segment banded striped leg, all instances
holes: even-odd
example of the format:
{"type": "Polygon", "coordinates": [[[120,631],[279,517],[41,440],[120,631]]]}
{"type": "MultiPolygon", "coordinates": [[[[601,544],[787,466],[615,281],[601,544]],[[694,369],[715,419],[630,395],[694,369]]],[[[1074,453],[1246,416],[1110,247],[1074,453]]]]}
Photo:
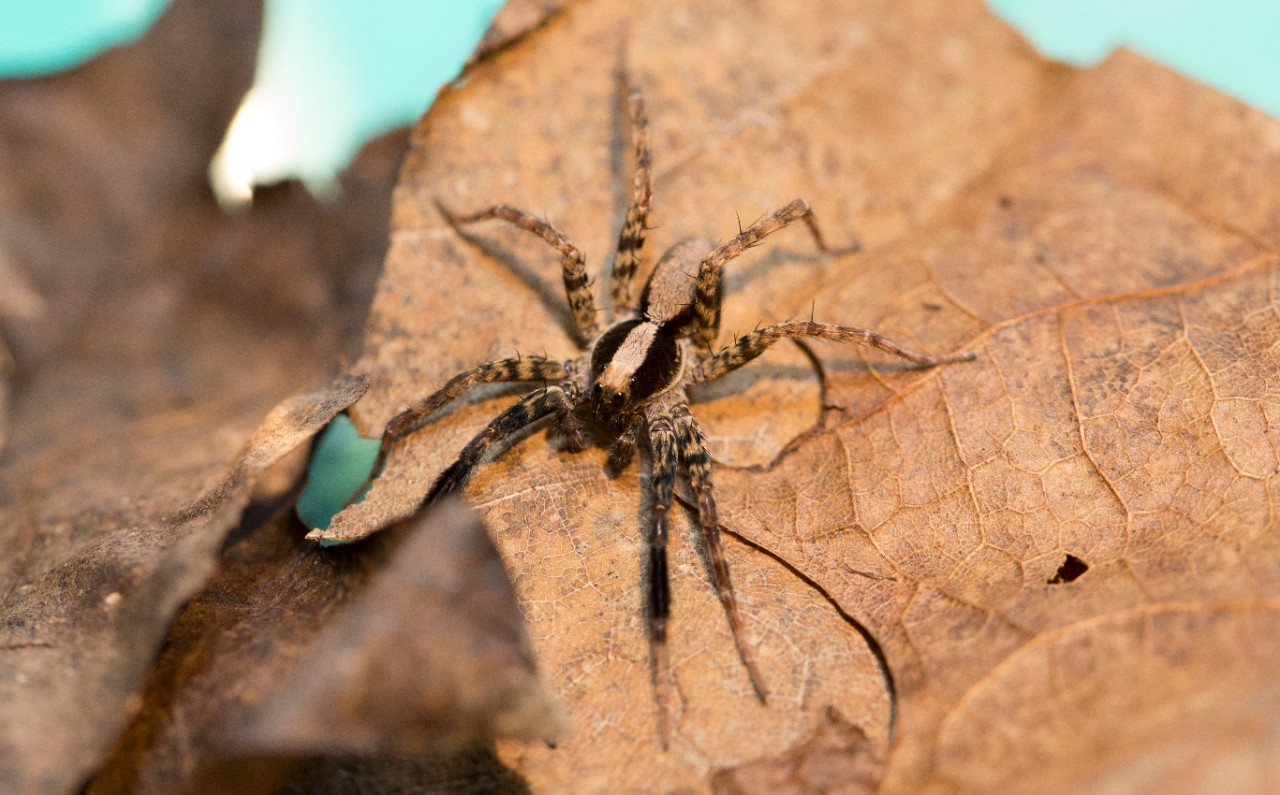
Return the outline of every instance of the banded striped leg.
{"type": "Polygon", "coordinates": [[[715,353],[700,364],[694,374],[694,382],[714,380],[738,368],[756,358],[775,342],[784,338],[814,338],[837,342],[873,346],[896,356],[927,367],[973,360],[976,355],[973,351],[938,356],[922,353],[905,348],[868,329],[808,321],[799,321],[778,324],[759,329],[738,339],[715,353]]]}
{"type": "Polygon", "coordinates": [[[797,198],[785,206],[753,224],[728,241],[720,245],[701,261],[698,270],[694,301],[694,343],[709,351],[719,331],[721,307],[721,286],[724,266],[771,234],[798,220],[804,221],[819,249],[825,252],[830,251],[822,236],[810,207],[804,199],[797,198]]]}
{"type": "Polygon", "coordinates": [[[488,362],[454,376],[441,388],[410,408],[395,416],[384,428],[378,453],[368,478],[356,494],[362,493],[381,470],[392,445],[426,425],[431,415],[476,384],[499,382],[557,381],[565,376],[562,362],[539,356],[502,359],[488,362]]]}
{"type": "Polygon", "coordinates": [[[567,298],[576,324],[584,340],[590,340],[598,330],[597,313],[582,252],[560,232],[548,223],[520,209],[499,204],[465,215],[455,215],[441,207],[448,220],[455,225],[471,223],[491,219],[503,220],[540,237],[562,254],[563,280],[567,298]]]}
{"type": "Polygon", "coordinates": [[[634,149],[635,169],[633,181],[633,196],[619,240],[613,266],[611,281],[612,302],[616,311],[633,307],[632,293],[635,275],[639,266],[648,222],[651,194],[651,154],[648,141],[648,123],[643,94],[639,88],[632,87],[629,98],[631,136],[634,149]]]}
{"type": "Polygon", "coordinates": [[[746,641],[728,566],[721,543],[720,527],[711,478],[711,461],[706,446],[706,437],[686,406],[680,406],[673,411],[678,453],[685,468],[698,503],[698,517],[712,566],[715,587],[725,612],[735,644],[758,697],[763,704],[767,697],[767,690],[746,641]]]}
{"type": "Polygon", "coordinates": [[[466,484],[484,456],[492,446],[540,419],[554,413],[569,400],[565,390],[558,386],[550,386],[531,393],[503,412],[465,446],[455,461],[441,474],[424,500],[423,505],[429,504],[442,496],[459,493],[466,484]]]}
{"type": "Polygon", "coordinates": [[[668,746],[670,732],[668,706],[671,685],[667,641],[667,628],[670,612],[670,588],[667,553],[669,513],[671,508],[678,468],[676,435],[670,417],[655,412],[649,419],[648,432],[651,448],[653,490],[651,506],[652,526],[649,541],[648,599],[649,619],[653,653],[653,671],[655,694],[657,703],[659,736],[664,751],[668,746]]]}

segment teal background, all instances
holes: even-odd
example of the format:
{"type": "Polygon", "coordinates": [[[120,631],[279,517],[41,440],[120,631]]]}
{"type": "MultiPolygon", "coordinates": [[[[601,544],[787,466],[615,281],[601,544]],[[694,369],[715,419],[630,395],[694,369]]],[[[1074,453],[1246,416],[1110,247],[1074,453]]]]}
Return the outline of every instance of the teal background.
{"type": "MultiPolygon", "coordinates": [[[[340,414],[317,437],[308,467],[307,482],[297,502],[296,511],[303,523],[310,528],[326,528],[333,516],[355,497],[357,491],[369,476],[377,455],[380,440],[361,437],[346,414],[340,414]]],[[[361,494],[355,503],[364,498],[361,494]]]]}
{"type": "Polygon", "coordinates": [[[264,22],[264,35],[255,88],[293,124],[281,133],[294,143],[291,162],[281,163],[277,172],[260,174],[260,182],[298,175],[312,183],[325,181],[350,160],[368,138],[415,120],[431,102],[440,87],[456,76],[503,0],[268,0],[264,22]]]}
{"type": "MultiPolygon", "coordinates": [[[[258,88],[283,111],[292,160],[260,178],[265,181],[296,173],[317,186],[342,167],[367,138],[418,117],[441,85],[452,78],[502,2],[498,0],[268,0],[258,88]]],[[[1273,115],[1280,116],[1280,0],[988,0],[994,11],[1019,29],[1049,56],[1079,64],[1094,63],[1117,45],[1126,44],[1189,75],[1231,93],[1273,115]]],[[[67,68],[103,48],[138,37],[165,5],[166,0],[0,0],[0,74],[15,75],[67,68]]]]}
{"type": "Polygon", "coordinates": [[[988,5],[1000,16],[1023,32],[1046,56],[1082,65],[1095,64],[1117,46],[1126,45],[1203,82],[1234,95],[1272,115],[1280,117],[1280,0],[988,0],[988,5]]]}
{"type": "Polygon", "coordinates": [[[0,75],[10,76],[38,74],[70,67],[90,57],[102,49],[134,39],[144,31],[167,4],[168,0],[0,0],[0,75]]]}
{"type": "MultiPolygon", "coordinates": [[[[369,138],[418,118],[442,85],[455,77],[503,0],[267,0],[255,89],[276,111],[289,159],[257,173],[260,184],[295,175],[322,189],[369,138]]],[[[142,35],[169,0],[0,0],[0,76],[29,75],[69,68],[110,46],[127,43],[142,35]]]]}

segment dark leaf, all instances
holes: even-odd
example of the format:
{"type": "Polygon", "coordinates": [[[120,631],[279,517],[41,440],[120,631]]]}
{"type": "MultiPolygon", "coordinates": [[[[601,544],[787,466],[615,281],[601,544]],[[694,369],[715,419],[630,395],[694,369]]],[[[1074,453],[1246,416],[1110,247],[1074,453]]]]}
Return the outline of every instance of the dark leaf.
{"type": "Polygon", "coordinates": [[[250,213],[227,219],[205,185],[207,164],[252,77],[260,13],[256,2],[176,0],[146,38],[61,75],[0,83],[0,238],[7,268],[27,275],[30,291],[6,278],[0,310],[14,354],[9,445],[0,464],[0,538],[6,551],[0,566],[0,790],[62,792],[78,790],[142,702],[137,694],[176,613],[211,575],[224,539],[253,498],[278,499],[300,475],[297,448],[365,389],[364,379],[347,375],[318,391],[303,391],[332,380],[334,363],[359,328],[385,241],[386,204],[399,150],[389,138],[345,184],[358,205],[325,209],[296,186],[273,187],[250,213]]]}
{"type": "Polygon", "coordinates": [[[335,617],[262,710],[253,727],[235,741],[237,746],[304,754],[330,753],[372,757],[440,755],[458,749],[487,744],[499,737],[551,741],[558,730],[559,717],[552,700],[539,682],[518,607],[503,565],[476,514],[460,502],[445,502],[411,524],[410,534],[392,560],[340,616],[335,617]]]}

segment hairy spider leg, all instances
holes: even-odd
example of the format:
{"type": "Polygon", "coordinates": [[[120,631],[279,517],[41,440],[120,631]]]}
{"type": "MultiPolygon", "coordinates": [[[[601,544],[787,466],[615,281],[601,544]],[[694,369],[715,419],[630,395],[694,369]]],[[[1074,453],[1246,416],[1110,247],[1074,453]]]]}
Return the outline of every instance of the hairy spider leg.
{"type": "Polygon", "coordinates": [[[940,356],[930,355],[905,348],[868,329],[809,321],[794,321],[764,327],[737,339],[696,366],[693,377],[694,383],[710,381],[725,375],[753,360],[778,340],[786,338],[814,338],[837,342],[873,346],[891,354],[926,367],[972,360],[977,356],[973,351],[940,356]]]}
{"type": "Polygon", "coordinates": [[[356,494],[363,493],[382,469],[393,445],[426,425],[432,414],[462,394],[471,387],[480,383],[558,381],[565,376],[564,363],[541,356],[530,356],[495,360],[481,364],[454,376],[440,389],[394,417],[384,428],[378,452],[368,477],[356,494]]]}
{"type": "Polygon", "coordinates": [[[627,468],[633,460],[636,448],[638,435],[643,423],[642,418],[638,415],[634,420],[624,427],[610,448],[607,464],[612,472],[619,473],[627,468]]]}
{"type": "Polygon", "coordinates": [[[818,248],[825,253],[831,251],[824,240],[808,203],[803,199],[797,198],[780,209],[756,222],[725,243],[721,244],[699,263],[693,305],[694,322],[693,341],[701,348],[709,352],[719,331],[721,309],[723,266],[759,243],[767,236],[798,220],[804,221],[818,248]]]}
{"type": "Polygon", "coordinates": [[[563,281],[567,297],[575,323],[583,340],[588,341],[594,337],[598,330],[598,317],[583,254],[566,236],[550,224],[523,210],[504,204],[499,204],[465,215],[456,215],[444,208],[440,208],[451,224],[460,225],[491,219],[503,220],[540,237],[561,253],[563,281]]]}
{"type": "Polygon", "coordinates": [[[500,414],[463,448],[458,457],[438,478],[421,505],[426,506],[443,496],[460,493],[488,451],[492,446],[540,419],[557,412],[570,399],[565,389],[559,386],[548,386],[529,394],[500,414]]]}
{"type": "Polygon", "coordinates": [[[648,138],[648,122],[643,95],[639,88],[632,86],[629,93],[630,125],[635,164],[632,201],[619,239],[611,276],[612,301],[616,312],[633,308],[633,284],[641,259],[641,250],[645,241],[650,208],[651,192],[651,154],[648,138]]]}
{"type": "Polygon", "coordinates": [[[728,566],[721,542],[720,526],[711,477],[712,467],[705,434],[695,420],[686,404],[676,405],[672,412],[679,458],[685,467],[688,479],[697,499],[699,524],[702,530],[711,564],[714,584],[723,607],[740,657],[758,697],[763,704],[767,698],[767,689],[746,641],[728,566]]]}
{"type": "Polygon", "coordinates": [[[649,541],[649,596],[648,600],[650,633],[652,637],[653,671],[660,741],[664,750],[669,746],[669,721],[670,670],[667,634],[671,598],[667,552],[669,515],[673,500],[678,468],[677,441],[672,419],[659,408],[648,412],[648,435],[650,444],[652,476],[651,526],[649,541]]]}

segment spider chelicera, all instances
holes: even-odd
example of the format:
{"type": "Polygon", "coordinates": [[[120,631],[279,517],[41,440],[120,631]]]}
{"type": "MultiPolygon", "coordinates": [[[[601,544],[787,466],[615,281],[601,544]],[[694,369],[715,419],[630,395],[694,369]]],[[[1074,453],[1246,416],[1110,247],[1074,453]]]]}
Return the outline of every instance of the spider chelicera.
{"type": "Polygon", "coordinates": [[[543,418],[551,417],[572,450],[593,442],[610,447],[610,466],[616,471],[628,466],[639,443],[647,445],[651,470],[647,617],[651,636],[653,674],[660,738],[665,748],[669,734],[667,704],[670,685],[667,628],[670,612],[670,589],[667,558],[668,518],[681,465],[696,499],[697,514],[718,595],[748,677],[762,703],[767,691],[744,635],[722,546],[705,435],[689,409],[688,387],[719,378],[756,358],[775,342],[785,338],[810,338],[869,345],[925,367],[973,359],[972,352],[938,357],[906,349],[867,329],[809,321],[786,322],[760,328],[721,348],[713,348],[719,330],[724,266],[767,236],[796,221],[803,221],[820,250],[829,251],[807,202],[797,198],[719,245],[699,238],[674,244],[657,262],[635,303],[632,296],[650,211],[651,158],[643,94],[633,86],[629,96],[629,116],[635,163],[633,193],[612,268],[611,298],[618,320],[602,329],[581,251],[549,223],[508,205],[496,205],[468,214],[443,213],[454,226],[492,219],[502,220],[541,237],[561,253],[565,291],[583,346],[583,354],[567,362],[534,355],[490,361],[454,376],[443,387],[392,419],[385,428],[373,472],[378,472],[391,446],[426,425],[435,412],[476,384],[491,382],[540,382],[544,385],[503,412],[463,448],[457,459],[439,476],[423,503],[461,491],[491,447],[543,418]]]}

